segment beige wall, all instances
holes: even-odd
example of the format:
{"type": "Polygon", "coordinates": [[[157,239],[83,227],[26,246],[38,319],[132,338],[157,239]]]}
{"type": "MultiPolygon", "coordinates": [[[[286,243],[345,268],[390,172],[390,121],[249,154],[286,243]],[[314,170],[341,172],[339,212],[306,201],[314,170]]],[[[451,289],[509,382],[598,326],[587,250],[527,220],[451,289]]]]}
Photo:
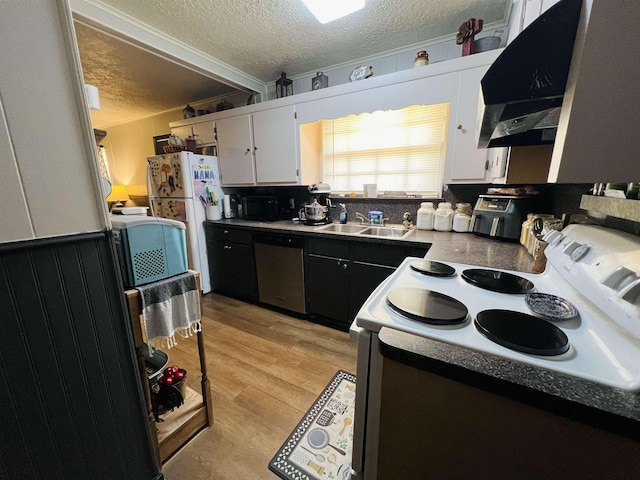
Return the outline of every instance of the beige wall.
{"type": "Polygon", "coordinates": [[[169,123],[182,119],[182,110],[174,110],[136,121],[118,125],[106,129],[107,135],[102,143],[106,149],[111,177],[113,185],[125,185],[129,194],[143,196],[147,195],[146,184],[146,177],[147,157],[154,155],[153,136],[170,133],[169,123]]]}

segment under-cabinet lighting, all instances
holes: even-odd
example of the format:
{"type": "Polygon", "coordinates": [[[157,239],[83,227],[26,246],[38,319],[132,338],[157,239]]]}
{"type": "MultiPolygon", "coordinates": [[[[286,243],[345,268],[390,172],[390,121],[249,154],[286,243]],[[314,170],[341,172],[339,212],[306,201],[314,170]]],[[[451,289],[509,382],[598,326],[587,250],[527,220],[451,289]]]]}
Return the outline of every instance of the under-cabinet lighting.
{"type": "Polygon", "coordinates": [[[365,0],[301,0],[321,24],[324,24],[353,13],[363,8],[365,4],[365,0]]]}

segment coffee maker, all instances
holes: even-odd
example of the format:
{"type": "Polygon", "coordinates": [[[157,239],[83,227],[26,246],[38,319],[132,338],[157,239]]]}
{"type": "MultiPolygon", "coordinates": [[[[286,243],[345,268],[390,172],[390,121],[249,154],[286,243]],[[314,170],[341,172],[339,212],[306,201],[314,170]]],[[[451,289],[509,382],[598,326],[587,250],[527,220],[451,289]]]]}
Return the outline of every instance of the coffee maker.
{"type": "Polygon", "coordinates": [[[329,196],[331,192],[329,185],[325,184],[315,184],[308,187],[312,199],[310,203],[305,204],[303,208],[304,212],[304,223],[307,225],[322,225],[331,223],[331,219],[329,214],[329,210],[332,205],[329,196]]]}

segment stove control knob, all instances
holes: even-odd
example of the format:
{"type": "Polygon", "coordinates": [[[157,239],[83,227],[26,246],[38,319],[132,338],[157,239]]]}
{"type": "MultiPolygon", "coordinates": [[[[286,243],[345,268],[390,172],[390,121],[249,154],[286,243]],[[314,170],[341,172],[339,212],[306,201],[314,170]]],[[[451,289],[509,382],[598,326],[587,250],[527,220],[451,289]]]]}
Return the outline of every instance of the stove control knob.
{"type": "Polygon", "coordinates": [[[589,245],[584,245],[584,244],[577,247],[572,251],[570,255],[571,259],[575,262],[579,262],[580,261],[590,252],[591,248],[589,245]]]}
{"type": "Polygon", "coordinates": [[[629,303],[636,306],[640,306],[640,278],[626,287],[620,292],[619,296],[624,300],[629,303]]]}
{"type": "Polygon", "coordinates": [[[571,256],[574,251],[575,250],[582,245],[577,242],[571,241],[564,249],[563,251],[566,255],[571,256]]]}
{"type": "Polygon", "coordinates": [[[564,237],[564,233],[563,235],[560,231],[555,230],[551,230],[543,237],[543,241],[547,242],[548,243],[552,246],[559,244],[564,237]]]}
{"type": "Polygon", "coordinates": [[[612,289],[617,290],[621,290],[627,286],[634,281],[638,279],[637,274],[633,271],[623,266],[619,266],[610,273],[605,276],[601,281],[602,284],[612,289]]]}

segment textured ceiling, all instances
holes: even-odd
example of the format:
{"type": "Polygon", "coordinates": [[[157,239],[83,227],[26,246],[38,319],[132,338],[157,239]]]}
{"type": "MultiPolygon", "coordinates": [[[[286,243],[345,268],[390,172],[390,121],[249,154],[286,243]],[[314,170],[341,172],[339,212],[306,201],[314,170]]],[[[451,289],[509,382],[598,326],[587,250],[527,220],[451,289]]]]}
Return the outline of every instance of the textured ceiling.
{"type": "MultiPolygon", "coordinates": [[[[283,70],[291,77],[346,62],[454,34],[462,23],[472,17],[484,19],[485,24],[506,21],[512,0],[368,0],[364,9],[344,18],[323,25],[319,23],[299,0],[257,0],[249,1],[227,0],[93,0],[93,4],[111,7],[136,22],[144,24],[205,54],[267,83],[275,81],[283,70]]],[[[217,95],[218,89],[228,88],[189,70],[128,44],[121,43],[90,28],[79,26],[78,39],[86,82],[99,86],[104,111],[102,124],[119,122],[107,112],[113,102],[130,105],[120,113],[133,117],[138,108],[167,110],[167,103],[159,99],[176,98],[173,108],[187,102],[190,95],[205,92],[205,98],[217,95]],[[194,92],[189,92],[187,87],[195,88],[194,92]]]]}

